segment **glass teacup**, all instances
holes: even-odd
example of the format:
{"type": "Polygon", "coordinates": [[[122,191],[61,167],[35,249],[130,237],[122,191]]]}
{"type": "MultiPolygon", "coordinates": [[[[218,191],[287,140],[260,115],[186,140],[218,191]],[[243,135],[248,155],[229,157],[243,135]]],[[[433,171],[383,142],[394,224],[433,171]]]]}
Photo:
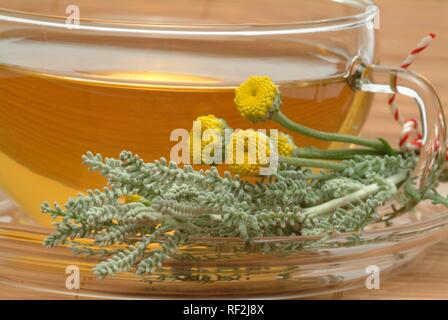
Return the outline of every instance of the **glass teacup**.
{"type": "MultiPolygon", "coordinates": [[[[39,204],[45,200],[63,201],[84,189],[99,187],[105,182],[94,174],[89,173],[79,159],[87,150],[107,156],[117,156],[122,149],[132,150],[147,161],[168,156],[173,143],[169,135],[176,128],[190,129],[196,116],[212,114],[226,119],[233,128],[253,127],[240,116],[233,104],[234,88],[251,75],[268,75],[279,85],[283,99],[282,111],[296,121],[313,128],[333,132],[358,133],[364,122],[371,104],[372,92],[398,92],[414,97],[422,109],[424,142],[420,172],[437,174],[428,168],[432,160],[441,161],[441,155],[430,148],[429,141],[444,146],[445,136],[439,102],[431,86],[417,75],[400,70],[375,65],[378,59],[377,46],[378,8],[370,1],[309,1],[303,0],[257,1],[255,9],[253,3],[241,0],[196,2],[190,0],[162,2],[135,0],[112,4],[108,1],[77,1],[81,24],[73,24],[72,14],[77,12],[69,1],[27,0],[19,2],[4,0],[0,7],[0,186],[31,215],[42,223],[46,223],[45,217],[39,213],[39,204]],[[389,86],[390,74],[399,78],[400,87],[389,86]]],[[[312,145],[327,148],[335,146],[293,134],[298,146],[312,145]]],[[[268,123],[262,127],[276,127],[268,123]]]]}

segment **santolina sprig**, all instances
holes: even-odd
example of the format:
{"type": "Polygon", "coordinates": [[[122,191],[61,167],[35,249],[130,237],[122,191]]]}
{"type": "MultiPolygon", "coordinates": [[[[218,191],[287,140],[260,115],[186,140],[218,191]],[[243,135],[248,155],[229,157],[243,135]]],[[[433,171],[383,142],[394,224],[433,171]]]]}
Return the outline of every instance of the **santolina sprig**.
{"type": "MultiPolygon", "coordinates": [[[[267,77],[251,77],[236,90],[235,103],[240,113],[251,122],[259,122],[271,119],[290,130],[319,139],[358,145],[364,148],[333,150],[297,147],[291,136],[283,132],[266,134],[252,129],[232,131],[226,138],[226,130],[231,129],[225,120],[213,115],[202,116],[196,119],[200,125],[199,149],[215,145],[214,152],[221,152],[232,161],[228,167],[211,166],[206,170],[196,170],[190,165],[181,166],[163,159],[148,163],[130,151],[123,151],[117,160],[89,152],[81,158],[86,165],[106,178],[107,186],[102,190],[89,190],[71,199],[63,206],[56,203],[52,206],[45,201],[41,211],[55,219],[54,232],[44,242],[44,246],[68,245],[76,254],[97,256],[103,259],[92,271],[99,279],[134,269],[139,276],[159,270],[167,259],[184,260],[189,257],[183,246],[196,237],[238,237],[249,244],[259,237],[319,235],[318,245],[335,235],[346,232],[360,233],[370,223],[390,220],[392,215],[382,217],[377,209],[398,195],[397,190],[404,185],[400,198],[403,207],[410,207],[426,198],[448,207],[448,200],[433,189],[437,181],[432,181],[428,193],[420,194],[415,188],[411,173],[418,158],[414,152],[396,153],[384,140],[372,141],[353,136],[321,132],[293,122],[280,112],[281,100],[277,86],[267,77]],[[274,153],[278,161],[277,170],[261,179],[257,177],[262,169],[266,169],[274,153]],[[249,175],[253,179],[241,179],[249,175]]],[[[190,134],[190,148],[194,154],[196,135],[190,134]]],[[[207,162],[208,158],[200,154],[199,163],[207,162]]],[[[283,250],[296,250],[289,243],[283,250]]]]}
{"type": "MultiPolygon", "coordinates": [[[[126,151],[115,161],[88,153],[84,158],[87,165],[107,177],[109,187],[103,191],[95,190],[69,200],[65,206],[44,204],[41,211],[63,219],[55,224],[56,231],[46,239],[45,245],[51,247],[60,244],[66,244],[79,254],[98,255],[107,259],[94,269],[94,273],[100,278],[129,270],[136,267],[139,275],[159,269],[165,259],[176,258],[178,247],[192,236],[213,237],[240,237],[245,241],[251,242],[256,237],[329,234],[351,231],[361,231],[366,225],[379,219],[376,209],[394,196],[399,185],[410,180],[409,175],[415,163],[415,154],[392,156],[357,156],[341,162],[330,162],[335,165],[318,174],[309,169],[321,160],[311,159],[307,162],[281,165],[278,172],[263,183],[252,183],[226,173],[221,176],[215,169],[194,171],[190,166],[181,168],[162,159],[152,163],[142,163],[138,156],[126,151]],[[77,238],[85,238],[80,243],[77,238]],[[143,187],[135,189],[136,184],[143,187]]],[[[433,198],[441,203],[441,195],[433,198]]]]}

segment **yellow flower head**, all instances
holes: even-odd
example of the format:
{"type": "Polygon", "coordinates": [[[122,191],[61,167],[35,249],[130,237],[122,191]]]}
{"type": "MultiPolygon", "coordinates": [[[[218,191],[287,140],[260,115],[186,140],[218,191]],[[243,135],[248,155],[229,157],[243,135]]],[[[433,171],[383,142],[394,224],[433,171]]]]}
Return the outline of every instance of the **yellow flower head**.
{"type": "Polygon", "coordinates": [[[214,115],[208,115],[206,116],[200,116],[195,120],[201,122],[201,130],[204,131],[208,129],[212,129],[216,130],[220,133],[224,134],[224,129],[227,128],[227,124],[224,119],[215,117],[214,115]]]}
{"type": "Polygon", "coordinates": [[[271,115],[279,109],[281,102],[280,93],[277,87],[273,82],[269,76],[251,76],[236,89],[236,93],[234,101],[241,115],[250,121],[254,123],[265,120],[271,117],[271,115]]]}
{"type": "Polygon", "coordinates": [[[232,134],[228,147],[232,153],[231,165],[229,164],[230,171],[241,176],[256,176],[260,174],[260,169],[269,166],[269,159],[271,151],[271,143],[269,137],[262,133],[249,128],[248,130],[238,130],[232,134]]]}
{"type": "MultiPolygon", "coordinates": [[[[224,131],[227,127],[227,124],[224,119],[218,118],[213,115],[199,116],[195,121],[199,121],[201,125],[201,130],[197,133],[201,141],[201,151],[205,149],[207,146],[218,143],[220,144],[220,147],[223,147],[224,135],[224,131]],[[209,135],[207,137],[203,137],[203,133],[207,130],[209,135]]],[[[193,128],[190,133],[190,137],[189,141],[190,147],[190,153],[193,158],[193,128]]],[[[205,159],[200,159],[203,161],[205,159]]],[[[202,158],[202,151],[201,156],[202,158]]]]}
{"type": "MultiPolygon", "coordinates": [[[[278,132],[277,139],[278,156],[291,156],[296,146],[295,145],[293,138],[289,135],[282,132],[278,132]]],[[[275,138],[271,136],[271,140],[275,138]]]]}

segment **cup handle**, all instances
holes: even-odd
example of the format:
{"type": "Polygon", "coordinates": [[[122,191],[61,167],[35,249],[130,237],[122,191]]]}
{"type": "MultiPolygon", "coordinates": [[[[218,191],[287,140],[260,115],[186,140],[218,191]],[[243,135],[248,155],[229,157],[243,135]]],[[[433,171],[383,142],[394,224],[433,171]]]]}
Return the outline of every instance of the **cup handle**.
{"type": "MultiPolygon", "coordinates": [[[[413,98],[419,108],[422,138],[422,146],[416,166],[412,174],[416,179],[416,189],[420,195],[424,195],[433,184],[439,178],[445,160],[447,140],[445,119],[441,102],[433,87],[425,78],[418,74],[405,69],[379,65],[366,65],[360,59],[356,59],[352,64],[350,79],[351,83],[355,90],[360,90],[366,92],[391,94],[396,93],[413,98]]],[[[417,200],[409,206],[415,205],[418,201],[417,200]]]]}

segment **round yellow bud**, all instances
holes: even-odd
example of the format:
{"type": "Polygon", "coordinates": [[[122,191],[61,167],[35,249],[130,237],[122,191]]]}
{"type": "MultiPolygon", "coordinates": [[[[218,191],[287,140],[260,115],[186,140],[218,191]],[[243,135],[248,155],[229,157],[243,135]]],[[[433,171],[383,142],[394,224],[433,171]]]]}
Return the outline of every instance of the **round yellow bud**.
{"type": "Polygon", "coordinates": [[[260,169],[269,166],[269,159],[271,151],[271,143],[269,138],[264,134],[249,128],[248,130],[238,130],[232,134],[231,139],[227,148],[232,148],[225,151],[232,151],[232,162],[229,166],[230,171],[241,176],[258,176],[260,173],[260,169]]]}
{"type": "MultiPolygon", "coordinates": [[[[199,121],[201,125],[201,130],[197,133],[201,141],[201,151],[207,147],[211,147],[214,145],[219,143],[219,147],[223,148],[224,135],[227,125],[224,119],[218,118],[213,115],[199,116],[195,121],[199,121]],[[204,132],[208,130],[208,137],[203,137],[204,132]]],[[[193,128],[190,132],[190,136],[189,141],[191,158],[193,158],[193,154],[194,150],[193,145],[193,128]]],[[[206,163],[205,159],[202,159],[202,151],[201,153],[201,161],[206,163]]],[[[211,150],[212,156],[214,148],[212,148],[211,150]]]]}
{"type": "Polygon", "coordinates": [[[272,114],[279,109],[281,102],[280,93],[277,87],[273,82],[269,76],[251,76],[236,89],[236,93],[234,101],[241,115],[248,120],[254,123],[265,120],[271,117],[272,114]]]}
{"type": "MultiPolygon", "coordinates": [[[[296,146],[295,145],[293,138],[289,135],[282,132],[278,132],[277,139],[278,156],[291,156],[296,146]]],[[[270,136],[271,139],[274,140],[274,136],[270,136]]]]}

